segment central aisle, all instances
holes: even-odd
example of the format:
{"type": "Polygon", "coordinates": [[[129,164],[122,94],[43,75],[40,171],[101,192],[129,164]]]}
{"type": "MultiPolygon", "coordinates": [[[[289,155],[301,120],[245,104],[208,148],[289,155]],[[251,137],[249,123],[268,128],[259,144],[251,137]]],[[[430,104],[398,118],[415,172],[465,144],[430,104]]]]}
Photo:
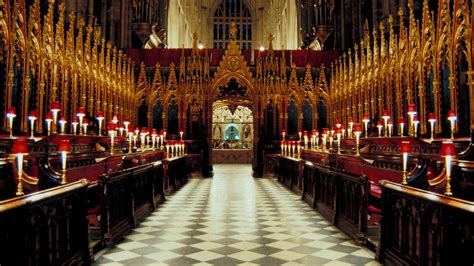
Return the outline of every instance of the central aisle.
{"type": "Polygon", "coordinates": [[[251,165],[214,165],[215,174],[212,179],[191,179],[187,185],[168,199],[165,203],[114,247],[110,249],[97,260],[97,264],[120,263],[126,265],[160,264],[179,265],[189,265],[203,262],[216,265],[234,265],[246,262],[261,265],[299,264],[308,265],[344,265],[345,263],[363,265],[379,265],[373,260],[374,253],[357,245],[313,210],[297,196],[287,190],[275,181],[270,179],[255,179],[251,177],[251,165]]]}

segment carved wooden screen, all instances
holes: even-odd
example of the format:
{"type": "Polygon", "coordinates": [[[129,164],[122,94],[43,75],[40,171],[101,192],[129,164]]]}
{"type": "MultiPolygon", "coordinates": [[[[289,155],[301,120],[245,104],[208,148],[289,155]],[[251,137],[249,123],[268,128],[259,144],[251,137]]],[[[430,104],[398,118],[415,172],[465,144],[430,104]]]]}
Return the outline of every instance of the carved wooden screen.
{"type": "Polygon", "coordinates": [[[312,120],[313,122],[313,113],[311,104],[307,101],[306,101],[302,107],[303,118],[303,122],[302,127],[304,131],[306,131],[311,132],[313,127],[312,120]]]}
{"type": "Polygon", "coordinates": [[[270,136],[273,136],[274,134],[274,130],[273,132],[274,126],[274,108],[272,103],[268,104],[266,112],[266,134],[270,136]]]}
{"type": "Polygon", "coordinates": [[[162,130],[163,128],[163,120],[162,115],[163,117],[163,106],[162,106],[160,101],[157,101],[153,107],[153,128],[157,129],[158,130],[162,130]]]}
{"type": "Polygon", "coordinates": [[[178,133],[178,116],[179,110],[177,102],[174,98],[170,103],[168,107],[168,133],[171,135],[177,135],[178,133]]]}
{"type": "Polygon", "coordinates": [[[288,115],[288,135],[296,135],[298,131],[298,108],[296,104],[294,99],[291,99],[287,109],[288,115]]]}
{"type": "Polygon", "coordinates": [[[239,44],[242,49],[247,49],[251,48],[252,32],[252,20],[249,8],[243,0],[222,0],[220,4],[217,8],[214,14],[213,39],[213,47],[224,49],[229,40],[229,31],[231,22],[234,21],[237,26],[237,34],[236,38],[239,44]]]}

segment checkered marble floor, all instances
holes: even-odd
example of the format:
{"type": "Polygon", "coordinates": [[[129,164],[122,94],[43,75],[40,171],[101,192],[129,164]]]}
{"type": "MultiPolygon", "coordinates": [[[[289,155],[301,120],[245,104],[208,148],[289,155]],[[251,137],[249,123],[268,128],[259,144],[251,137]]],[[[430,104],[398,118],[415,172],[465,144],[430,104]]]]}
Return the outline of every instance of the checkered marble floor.
{"type": "Polygon", "coordinates": [[[251,177],[251,167],[247,165],[214,165],[215,174],[212,179],[191,179],[189,183],[171,197],[155,212],[137,227],[132,230],[122,241],[102,254],[96,261],[95,265],[142,265],[146,264],[161,265],[283,265],[379,265],[374,259],[374,253],[357,245],[295,195],[280,185],[277,181],[269,179],[255,179],[251,177]]]}

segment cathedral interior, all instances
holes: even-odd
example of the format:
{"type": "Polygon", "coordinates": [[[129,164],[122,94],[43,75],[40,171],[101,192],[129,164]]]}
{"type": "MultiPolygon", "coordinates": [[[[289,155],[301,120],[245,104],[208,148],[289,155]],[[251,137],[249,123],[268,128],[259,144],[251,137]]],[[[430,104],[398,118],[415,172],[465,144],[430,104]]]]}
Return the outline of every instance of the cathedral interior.
{"type": "Polygon", "coordinates": [[[0,0],[0,201],[0,265],[242,265],[474,265],[474,69],[474,0],[91,0],[0,0]]]}

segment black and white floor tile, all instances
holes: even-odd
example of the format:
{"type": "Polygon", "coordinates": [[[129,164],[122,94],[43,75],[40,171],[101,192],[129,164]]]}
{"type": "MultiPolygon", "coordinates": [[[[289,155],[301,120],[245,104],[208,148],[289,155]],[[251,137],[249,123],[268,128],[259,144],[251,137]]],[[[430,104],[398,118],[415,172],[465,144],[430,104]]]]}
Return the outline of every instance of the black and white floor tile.
{"type": "Polygon", "coordinates": [[[191,179],[189,183],[171,197],[155,212],[137,227],[132,230],[121,242],[96,258],[96,265],[217,265],[379,265],[374,259],[374,253],[357,245],[295,195],[280,185],[277,181],[269,179],[255,179],[251,177],[251,168],[247,165],[214,165],[215,174],[212,179],[191,179]]]}

